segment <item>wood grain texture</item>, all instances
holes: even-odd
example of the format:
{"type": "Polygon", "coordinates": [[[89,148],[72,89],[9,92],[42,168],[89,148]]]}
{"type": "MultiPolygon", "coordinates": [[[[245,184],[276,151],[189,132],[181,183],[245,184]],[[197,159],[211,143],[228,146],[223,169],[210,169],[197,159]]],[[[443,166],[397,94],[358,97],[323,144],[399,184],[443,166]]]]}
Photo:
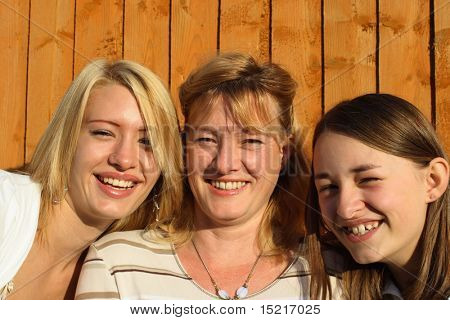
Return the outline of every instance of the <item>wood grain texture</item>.
{"type": "Polygon", "coordinates": [[[380,0],[379,12],[380,18],[379,80],[381,93],[390,93],[401,97],[416,105],[431,121],[431,98],[429,44],[429,0],[423,0],[409,1],[407,6],[403,1],[380,0]]]}
{"type": "Polygon", "coordinates": [[[150,69],[155,73],[168,85],[169,75],[169,26],[170,2],[166,0],[142,0],[138,1],[125,2],[124,42],[124,59],[132,60],[141,63],[150,69]]]}
{"type": "Polygon", "coordinates": [[[31,2],[30,48],[28,66],[28,86],[27,113],[26,162],[30,161],[33,152],[39,140],[46,128],[57,105],[72,81],[73,50],[74,38],[74,2],[52,0],[46,2],[45,6],[36,2],[31,2]]]}
{"type": "Polygon", "coordinates": [[[27,62],[28,35],[29,0],[8,0],[0,2],[0,70],[2,70],[0,78],[0,150],[0,168],[9,168],[24,165],[24,160],[25,112],[26,112],[27,62]]]}
{"type": "Polygon", "coordinates": [[[178,89],[182,82],[186,79],[190,72],[216,54],[217,42],[218,1],[208,1],[207,4],[201,0],[181,0],[172,2],[171,47],[171,92],[181,120],[182,120],[178,96],[178,89]]]}
{"type": "Polygon", "coordinates": [[[233,51],[245,52],[250,54],[261,61],[265,61],[269,60],[269,35],[270,13],[269,0],[254,1],[252,0],[221,0],[220,35],[220,49],[222,52],[233,51]]]}
{"type": "Polygon", "coordinates": [[[113,0],[109,1],[93,0],[77,0],[76,5],[76,21],[75,50],[75,61],[74,72],[76,76],[86,64],[97,58],[105,58],[111,60],[122,58],[123,34],[123,0],[113,0]]]}
{"type": "Polygon", "coordinates": [[[134,1],[114,0],[50,0],[45,2],[28,0],[1,0],[0,5],[0,64],[0,149],[4,151],[0,156],[0,168],[19,166],[29,159],[36,144],[61,96],[68,86],[73,74],[77,75],[86,63],[98,57],[105,57],[109,59],[125,58],[138,61],[153,70],[167,83],[178,107],[178,87],[192,70],[216,54],[218,47],[223,51],[238,50],[247,51],[261,60],[270,58],[290,71],[299,85],[295,106],[295,116],[300,123],[305,141],[303,148],[309,156],[312,131],[322,112],[322,101],[326,110],[342,99],[374,90],[374,68],[379,67],[378,80],[380,92],[392,93],[410,101],[419,107],[429,119],[435,119],[437,132],[450,154],[450,0],[419,0],[403,1],[381,0],[323,0],[323,13],[320,0],[171,0],[138,0],[134,1]],[[430,23],[430,3],[435,7],[434,57],[430,57],[429,43],[430,23]],[[379,37],[379,61],[371,55],[376,35],[379,37]],[[376,34],[374,8],[378,1],[379,35],[376,34]],[[322,89],[322,57],[324,61],[326,87],[322,89]],[[321,55],[321,33],[324,40],[324,56],[321,55]],[[435,87],[429,84],[434,75],[435,87]],[[32,24],[27,24],[30,13],[32,24]],[[71,43],[76,48],[71,54],[71,43]]]}
{"type": "Polygon", "coordinates": [[[301,132],[304,153],[307,158],[311,158],[311,144],[313,132],[316,122],[321,118],[321,78],[322,74],[321,63],[321,7],[319,1],[311,0],[306,1],[286,0],[273,0],[272,5],[272,60],[287,69],[298,83],[298,88],[294,103],[295,116],[298,128],[301,132]]]}
{"type": "Polygon", "coordinates": [[[447,154],[450,154],[450,0],[435,0],[435,61],[436,99],[436,124],[438,135],[446,150],[447,154]]]}
{"type": "Polygon", "coordinates": [[[324,51],[325,73],[325,110],[328,110],[343,100],[367,93],[376,92],[376,0],[324,0],[324,51]]]}

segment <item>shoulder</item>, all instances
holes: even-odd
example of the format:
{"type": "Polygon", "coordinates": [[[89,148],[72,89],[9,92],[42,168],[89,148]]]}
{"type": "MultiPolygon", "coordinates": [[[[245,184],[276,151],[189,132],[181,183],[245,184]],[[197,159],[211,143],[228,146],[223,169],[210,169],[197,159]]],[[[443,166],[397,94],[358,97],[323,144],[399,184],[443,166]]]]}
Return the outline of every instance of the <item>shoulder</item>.
{"type": "Polygon", "coordinates": [[[0,226],[7,226],[10,224],[15,224],[27,221],[30,223],[37,219],[40,205],[41,189],[40,184],[33,181],[28,175],[24,175],[12,173],[6,171],[0,170],[0,219],[2,222],[0,226]]]}
{"type": "Polygon", "coordinates": [[[39,184],[32,181],[29,176],[12,173],[0,170],[0,287],[7,283],[16,274],[26,257],[32,245],[37,227],[39,212],[41,189],[39,184]]]}
{"type": "Polygon", "coordinates": [[[106,235],[101,238],[94,243],[94,245],[99,251],[112,248],[113,247],[136,247],[145,249],[156,250],[158,249],[163,250],[171,250],[171,243],[160,241],[155,231],[151,231],[141,230],[131,230],[133,231],[114,232],[106,235]]]}
{"type": "Polygon", "coordinates": [[[301,277],[310,276],[311,273],[307,259],[301,256],[296,256],[298,257],[295,257],[291,264],[287,267],[285,272],[280,276],[281,280],[282,278],[301,277]]]}
{"type": "Polygon", "coordinates": [[[27,175],[8,172],[9,171],[0,170],[0,193],[2,194],[10,192],[15,192],[20,191],[28,193],[39,193],[40,195],[41,188],[39,183],[35,182],[27,175]]]}
{"type": "Polygon", "coordinates": [[[134,231],[116,232],[104,236],[93,244],[87,257],[86,262],[90,259],[98,260],[102,260],[109,266],[133,264],[141,264],[147,261],[155,261],[160,255],[165,255],[173,256],[173,251],[170,243],[159,241],[154,232],[151,232],[143,230],[132,230],[134,231]]]}

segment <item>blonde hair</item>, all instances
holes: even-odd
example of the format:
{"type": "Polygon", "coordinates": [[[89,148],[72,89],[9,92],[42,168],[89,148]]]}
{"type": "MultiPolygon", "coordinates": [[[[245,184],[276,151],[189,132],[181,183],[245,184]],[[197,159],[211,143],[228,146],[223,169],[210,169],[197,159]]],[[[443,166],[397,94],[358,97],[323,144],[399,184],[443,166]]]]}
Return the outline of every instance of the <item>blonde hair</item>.
{"type": "MultiPolygon", "coordinates": [[[[386,94],[369,94],[361,96],[349,101],[342,102],[328,112],[317,125],[314,135],[313,146],[323,132],[335,132],[360,141],[370,147],[389,154],[407,159],[422,167],[426,167],[430,161],[437,157],[448,159],[431,125],[416,107],[401,98],[386,94]]],[[[421,254],[419,258],[420,271],[416,274],[417,280],[409,288],[402,293],[406,299],[446,299],[449,293],[450,285],[449,258],[448,254],[449,242],[449,205],[450,187],[447,188],[443,195],[428,206],[425,224],[417,248],[421,254]]],[[[349,299],[382,299],[383,276],[386,267],[380,263],[362,265],[358,264],[349,257],[350,265],[345,267],[342,273],[343,292],[345,297],[349,299]]],[[[334,239],[324,240],[320,232],[321,221],[318,214],[319,210],[317,190],[311,184],[310,206],[317,212],[310,211],[307,216],[310,223],[311,231],[324,242],[336,246],[334,239]]],[[[316,261],[315,271],[323,267],[323,262],[316,261]]],[[[339,245],[338,250],[349,256],[345,248],[339,245]]],[[[326,277],[321,277],[322,286],[326,286],[326,277]]]]}
{"type": "Polygon", "coordinates": [[[108,232],[123,230],[142,229],[154,224],[156,219],[153,208],[153,199],[159,203],[159,213],[163,215],[179,210],[183,191],[182,182],[182,156],[181,141],[176,112],[168,92],[159,78],[149,70],[139,64],[124,60],[113,62],[109,62],[105,60],[97,60],[87,65],[73,82],[65,94],[56,110],[50,123],[38,144],[27,170],[33,179],[41,184],[42,188],[41,205],[38,231],[44,231],[52,213],[52,201],[64,198],[65,188],[68,184],[72,161],[75,153],[87,102],[92,91],[96,88],[112,84],[116,84],[126,87],[133,95],[137,102],[147,130],[157,164],[161,170],[161,175],[148,197],[133,214],[113,222],[108,232]]]}
{"type": "MultiPolygon", "coordinates": [[[[198,69],[192,72],[179,89],[179,96],[187,126],[194,113],[208,113],[217,99],[223,99],[234,120],[243,127],[269,134],[268,125],[272,124],[276,131],[275,135],[282,139],[287,140],[296,133],[293,127],[293,100],[296,90],[296,83],[287,71],[275,64],[270,63],[262,64],[257,63],[251,56],[238,53],[229,53],[217,56],[198,69]]],[[[305,189],[299,174],[300,154],[293,149],[284,165],[284,171],[279,178],[260,226],[259,239],[260,248],[266,247],[268,254],[286,253],[287,250],[297,250],[303,229],[302,200],[305,195],[305,189]]],[[[166,228],[172,240],[176,243],[180,244],[191,239],[194,228],[193,196],[186,183],[183,215],[173,216],[166,228]]]]}

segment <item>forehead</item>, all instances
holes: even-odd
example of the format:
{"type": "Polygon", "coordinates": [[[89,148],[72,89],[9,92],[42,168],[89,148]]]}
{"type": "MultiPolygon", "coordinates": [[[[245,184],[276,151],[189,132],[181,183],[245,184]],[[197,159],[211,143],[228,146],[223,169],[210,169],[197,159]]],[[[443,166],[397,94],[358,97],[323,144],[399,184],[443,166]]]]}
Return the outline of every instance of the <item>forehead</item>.
{"type": "Polygon", "coordinates": [[[123,86],[114,84],[103,85],[92,90],[88,99],[84,116],[85,120],[108,120],[120,122],[126,122],[142,124],[143,122],[140,110],[137,102],[135,98],[127,88],[123,86]]]}
{"type": "Polygon", "coordinates": [[[270,134],[273,131],[279,133],[281,127],[277,112],[278,109],[275,102],[267,96],[263,97],[257,101],[250,97],[229,99],[220,97],[205,97],[194,103],[188,115],[185,125],[187,130],[209,128],[215,131],[251,131],[270,134]]]}
{"type": "Polygon", "coordinates": [[[318,139],[314,148],[314,153],[313,164],[316,172],[323,171],[347,171],[358,166],[367,165],[381,166],[385,168],[393,168],[404,165],[412,161],[392,155],[370,147],[355,139],[339,134],[331,132],[324,132],[318,139]]]}

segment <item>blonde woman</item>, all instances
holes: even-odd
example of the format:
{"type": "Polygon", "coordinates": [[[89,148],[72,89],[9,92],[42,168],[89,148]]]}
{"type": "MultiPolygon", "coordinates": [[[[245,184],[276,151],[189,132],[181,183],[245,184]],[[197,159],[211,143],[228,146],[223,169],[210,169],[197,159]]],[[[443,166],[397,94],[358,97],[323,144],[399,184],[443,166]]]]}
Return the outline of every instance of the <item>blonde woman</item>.
{"type": "Polygon", "coordinates": [[[180,89],[179,95],[185,118],[184,140],[185,138],[186,191],[182,214],[159,215],[159,220],[145,231],[134,231],[108,235],[92,246],[83,267],[77,291],[77,299],[304,299],[310,297],[310,273],[302,244],[304,224],[302,210],[305,189],[300,176],[302,159],[295,147],[296,131],[293,125],[293,109],[292,104],[297,85],[287,71],[274,64],[260,64],[250,56],[236,53],[220,55],[191,73],[180,89]]]}
{"type": "MultiPolygon", "coordinates": [[[[341,103],[329,111],[317,125],[314,136],[314,157],[313,166],[315,185],[311,199],[311,206],[321,211],[323,225],[334,234],[341,244],[329,240],[323,242],[334,246],[347,261],[333,267],[341,273],[344,297],[350,299],[446,299],[450,296],[449,243],[449,169],[448,159],[432,127],[418,109],[401,98],[386,94],[369,94],[341,103]]],[[[316,231],[319,235],[320,219],[316,211],[310,216],[315,221],[316,231]]]]}
{"type": "Polygon", "coordinates": [[[175,111],[169,95],[159,78],[141,65],[128,61],[109,62],[101,60],[88,64],[73,82],[60,103],[29,164],[24,175],[4,171],[0,171],[0,281],[1,297],[9,299],[73,299],[85,249],[102,234],[118,230],[126,230],[143,228],[154,219],[157,209],[162,215],[178,211],[182,194],[182,186],[180,178],[182,165],[181,144],[175,111]]]}

